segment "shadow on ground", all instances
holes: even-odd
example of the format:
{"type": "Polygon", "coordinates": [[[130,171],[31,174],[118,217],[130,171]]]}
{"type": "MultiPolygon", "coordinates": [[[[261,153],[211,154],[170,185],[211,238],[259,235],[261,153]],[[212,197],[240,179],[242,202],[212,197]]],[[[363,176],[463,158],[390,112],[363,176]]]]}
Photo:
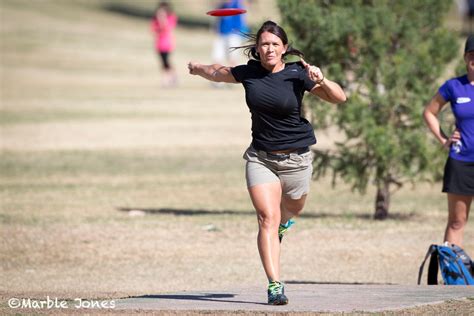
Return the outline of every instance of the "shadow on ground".
{"type": "Polygon", "coordinates": [[[235,297],[237,294],[206,293],[201,294],[165,294],[153,295],[133,296],[127,298],[140,299],[169,299],[173,300],[196,301],[207,301],[229,303],[255,304],[263,305],[267,305],[266,304],[259,302],[246,301],[230,300],[228,299],[235,297]]]}
{"type": "MultiPolygon", "coordinates": [[[[189,216],[218,215],[216,216],[222,215],[255,216],[255,212],[253,211],[220,210],[198,209],[161,208],[151,208],[129,207],[116,207],[116,209],[123,212],[140,211],[146,214],[155,215],[166,215],[189,216]]],[[[298,217],[305,218],[322,218],[351,219],[374,220],[373,215],[371,214],[346,214],[322,212],[310,211],[306,211],[298,217]]],[[[408,221],[416,217],[416,213],[403,214],[401,213],[394,213],[388,215],[388,220],[408,221]]]]}
{"type": "Polygon", "coordinates": [[[359,285],[363,286],[368,285],[395,285],[392,283],[384,283],[360,282],[324,282],[316,281],[296,280],[285,280],[284,283],[287,284],[302,284],[307,285],[305,284],[325,285],[359,285]]]}

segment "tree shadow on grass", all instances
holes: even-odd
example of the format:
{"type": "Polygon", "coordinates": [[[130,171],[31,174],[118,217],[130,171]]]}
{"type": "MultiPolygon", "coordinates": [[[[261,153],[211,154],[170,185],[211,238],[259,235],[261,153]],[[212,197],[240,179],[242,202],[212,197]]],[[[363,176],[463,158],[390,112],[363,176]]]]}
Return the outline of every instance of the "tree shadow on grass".
{"type": "MultiPolygon", "coordinates": [[[[102,9],[109,12],[133,18],[150,20],[154,16],[154,12],[155,6],[153,5],[148,8],[141,7],[133,4],[133,2],[129,3],[110,2],[102,5],[102,9]]],[[[196,17],[179,15],[178,24],[183,27],[194,28],[209,29],[211,23],[209,19],[206,19],[204,13],[202,18],[196,17]]]]}
{"type": "Polygon", "coordinates": [[[245,301],[235,300],[231,300],[231,298],[235,298],[236,294],[214,293],[204,293],[202,294],[167,294],[153,295],[133,296],[128,298],[135,299],[166,299],[173,300],[196,301],[207,301],[229,303],[254,304],[263,305],[267,304],[260,302],[245,301]]]}
{"type": "MultiPolygon", "coordinates": [[[[117,207],[116,209],[123,212],[140,211],[146,214],[153,215],[165,215],[188,216],[197,216],[214,215],[221,216],[225,215],[236,216],[256,216],[254,211],[219,210],[205,209],[191,209],[169,208],[151,208],[129,207],[117,207]]],[[[374,221],[372,214],[356,214],[346,213],[348,214],[310,211],[305,211],[298,217],[303,218],[323,219],[327,218],[342,219],[357,219],[374,221]]],[[[393,213],[388,216],[387,220],[406,221],[414,219],[417,215],[414,213],[393,213]]]]}

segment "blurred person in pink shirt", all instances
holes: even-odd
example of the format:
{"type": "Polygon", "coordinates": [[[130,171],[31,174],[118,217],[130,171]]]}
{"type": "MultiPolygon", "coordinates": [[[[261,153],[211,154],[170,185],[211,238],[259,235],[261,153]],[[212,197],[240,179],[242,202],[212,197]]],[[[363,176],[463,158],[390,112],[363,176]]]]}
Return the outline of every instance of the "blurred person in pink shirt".
{"type": "Polygon", "coordinates": [[[165,1],[158,3],[156,11],[151,23],[151,27],[155,37],[155,48],[157,53],[160,57],[162,62],[162,67],[164,72],[162,84],[164,87],[175,86],[177,83],[177,77],[175,71],[169,61],[169,57],[175,47],[175,40],[173,32],[176,27],[178,18],[172,9],[169,3],[165,1]]]}

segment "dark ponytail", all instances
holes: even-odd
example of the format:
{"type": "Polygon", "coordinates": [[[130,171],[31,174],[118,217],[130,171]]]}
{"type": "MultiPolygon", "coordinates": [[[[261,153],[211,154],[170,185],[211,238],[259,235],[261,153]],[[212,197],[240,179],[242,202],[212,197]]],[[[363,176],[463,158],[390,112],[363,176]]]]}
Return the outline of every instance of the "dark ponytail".
{"type": "MultiPolygon", "coordinates": [[[[262,33],[267,32],[271,33],[275,35],[281,39],[284,45],[288,45],[288,38],[286,33],[283,28],[282,28],[273,21],[265,21],[262,25],[256,34],[251,34],[243,33],[243,35],[251,44],[246,45],[237,47],[232,47],[232,50],[240,49],[244,49],[244,53],[249,59],[252,58],[257,60],[261,60],[257,50],[258,41],[262,33]]],[[[289,44],[286,51],[283,55],[284,59],[287,55],[294,55],[303,58],[304,54],[300,51],[294,48],[289,44]]]]}

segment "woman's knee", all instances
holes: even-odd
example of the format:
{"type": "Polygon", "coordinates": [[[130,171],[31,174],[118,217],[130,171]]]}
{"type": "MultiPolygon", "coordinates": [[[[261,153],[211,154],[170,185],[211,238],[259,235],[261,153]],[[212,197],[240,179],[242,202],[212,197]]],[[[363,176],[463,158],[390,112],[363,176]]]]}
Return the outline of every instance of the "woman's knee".
{"type": "Polygon", "coordinates": [[[280,216],[275,212],[269,213],[271,212],[258,212],[257,218],[258,217],[259,228],[262,229],[271,229],[278,228],[278,227],[280,223],[280,216]]]}
{"type": "Polygon", "coordinates": [[[455,218],[457,219],[450,219],[448,222],[448,227],[453,230],[460,230],[464,229],[465,226],[467,222],[467,220],[465,219],[455,218]]]}
{"type": "Polygon", "coordinates": [[[294,208],[287,208],[286,210],[294,216],[298,216],[303,210],[303,207],[296,207],[294,208]]]}
{"type": "Polygon", "coordinates": [[[282,207],[288,212],[289,212],[295,216],[299,215],[303,210],[305,204],[306,196],[305,194],[304,196],[299,199],[292,199],[288,197],[284,197],[282,200],[282,207]]]}

